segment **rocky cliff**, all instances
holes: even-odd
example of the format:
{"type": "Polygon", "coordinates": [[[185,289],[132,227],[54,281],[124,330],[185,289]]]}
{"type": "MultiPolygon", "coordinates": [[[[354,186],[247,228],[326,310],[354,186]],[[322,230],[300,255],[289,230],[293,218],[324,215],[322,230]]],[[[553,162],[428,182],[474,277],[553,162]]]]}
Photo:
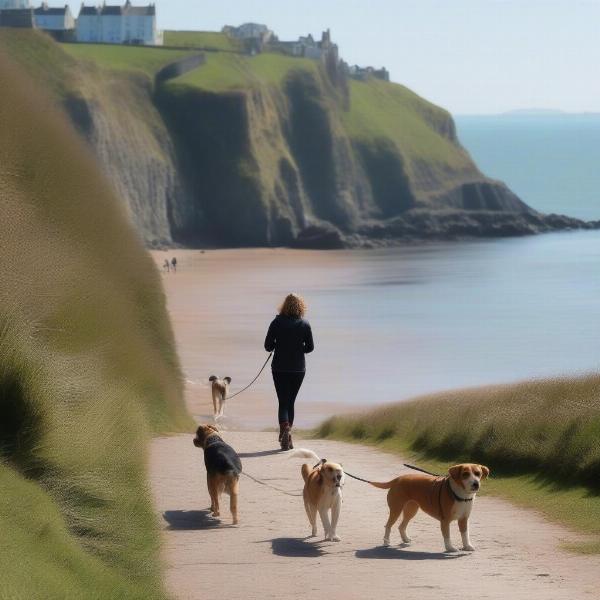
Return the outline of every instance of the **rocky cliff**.
{"type": "Polygon", "coordinates": [[[406,239],[510,235],[589,225],[564,217],[546,217],[529,208],[502,183],[485,178],[458,142],[452,116],[402,86],[378,80],[355,81],[336,76],[315,61],[270,54],[249,57],[226,51],[206,53],[205,59],[180,70],[167,65],[179,62],[185,66],[194,51],[59,45],[44,36],[30,32],[16,34],[3,44],[30,72],[47,60],[44,76],[84,137],[90,142],[147,245],[178,243],[193,246],[250,246],[281,245],[311,247],[337,247],[394,243],[406,239]],[[24,45],[34,48],[48,47],[38,61],[23,60],[15,49],[24,45]],[[59,64],[63,74],[59,87],[48,73],[56,73],[59,64]]]}

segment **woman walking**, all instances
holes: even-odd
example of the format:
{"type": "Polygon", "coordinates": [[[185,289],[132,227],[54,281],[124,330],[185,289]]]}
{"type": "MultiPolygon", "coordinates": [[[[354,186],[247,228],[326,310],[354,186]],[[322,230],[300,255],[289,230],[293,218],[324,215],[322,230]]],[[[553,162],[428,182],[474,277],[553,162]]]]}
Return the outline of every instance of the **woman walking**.
{"type": "Polygon", "coordinates": [[[279,404],[278,417],[280,427],[279,440],[282,450],[293,449],[291,431],[294,420],[294,404],[305,375],[305,354],[313,351],[314,347],[310,324],[303,318],[307,307],[302,297],[292,293],[286,297],[277,315],[270,325],[266,337],[264,347],[267,352],[275,351],[272,366],[272,373],[279,404]]]}

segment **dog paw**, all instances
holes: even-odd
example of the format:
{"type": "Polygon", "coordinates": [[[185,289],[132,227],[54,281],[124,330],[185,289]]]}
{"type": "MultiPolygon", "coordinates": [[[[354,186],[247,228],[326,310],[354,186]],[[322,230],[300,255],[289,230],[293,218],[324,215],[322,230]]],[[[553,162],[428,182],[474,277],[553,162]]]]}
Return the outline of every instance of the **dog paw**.
{"type": "Polygon", "coordinates": [[[412,539],[410,537],[406,536],[401,536],[402,540],[402,543],[406,544],[410,544],[412,541],[412,539]]]}
{"type": "Polygon", "coordinates": [[[384,538],[383,542],[383,546],[385,547],[389,547],[390,545],[390,540],[384,538]]]}
{"type": "Polygon", "coordinates": [[[455,547],[451,545],[449,545],[445,547],[445,552],[449,553],[453,553],[458,552],[458,549],[455,547]]]}
{"type": "Polygon", "coordinates": [[[340,542],[341,540],[342,539],[339,536],[335,535],[332,536],[331,537],[331,541],[336,542],[340,542]]]}
{"type": "Polygon", "coordinates": [[[462,549],[462,550],[471,552],[476,550],[475,549],[472,545],[468,544],[470,545],[465,545],[462,549]]]}
{"type": "Polygon", "coordinates": [[[220,512],[218,511],[213,511],[212,514],[213,517],[218,517],[220,516],[220,512]]]}

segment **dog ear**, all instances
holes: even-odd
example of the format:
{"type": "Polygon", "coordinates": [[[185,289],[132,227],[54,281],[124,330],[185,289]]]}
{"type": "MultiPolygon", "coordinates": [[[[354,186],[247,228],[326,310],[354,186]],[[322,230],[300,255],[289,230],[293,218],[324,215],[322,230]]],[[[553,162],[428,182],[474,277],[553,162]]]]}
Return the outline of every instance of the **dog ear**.
{"type": "Polygon", "coordinates": [[[483,465],[479,465],[482,471],[482,475],[481,479],[487,479],[490,473],[490,469],[487,467],[483,465]]]}
{"type": "Polygon", "coordinates": [[[451,478],[458,482],[460,481],[461,476],[463,468],[463,465],[456,465],[449,468],[448,472],[451,478]]]}
{"type": "Polygon", "coordinates": [[[230,384],[232,380],[231,377],[227,376],[226,378],[225,376],[223,380],[228,384],[230,384]]]}
{"type": "Polygon", "coordinates": [[[217,380],[218,378],[217,376],[213,375],[211,375],[208,380],[210,381],[208,382],[212,382],[217,380]]]}

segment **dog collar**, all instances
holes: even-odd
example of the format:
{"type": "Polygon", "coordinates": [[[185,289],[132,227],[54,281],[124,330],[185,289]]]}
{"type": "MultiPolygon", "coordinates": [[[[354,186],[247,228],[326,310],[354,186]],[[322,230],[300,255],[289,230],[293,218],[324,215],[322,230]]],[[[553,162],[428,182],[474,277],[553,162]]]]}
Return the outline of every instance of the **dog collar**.
{"type": "Polygon", "coordinates": [[[465,502],[472,502],[474,498],[474,496],[470,498],[463,498],[459,496],[456,493],[453,489],[450,483],[450,479],[449,478],[447,479],[448,483],[448,488],[451,494],[454,498],[456,501],[465,502]]]}

